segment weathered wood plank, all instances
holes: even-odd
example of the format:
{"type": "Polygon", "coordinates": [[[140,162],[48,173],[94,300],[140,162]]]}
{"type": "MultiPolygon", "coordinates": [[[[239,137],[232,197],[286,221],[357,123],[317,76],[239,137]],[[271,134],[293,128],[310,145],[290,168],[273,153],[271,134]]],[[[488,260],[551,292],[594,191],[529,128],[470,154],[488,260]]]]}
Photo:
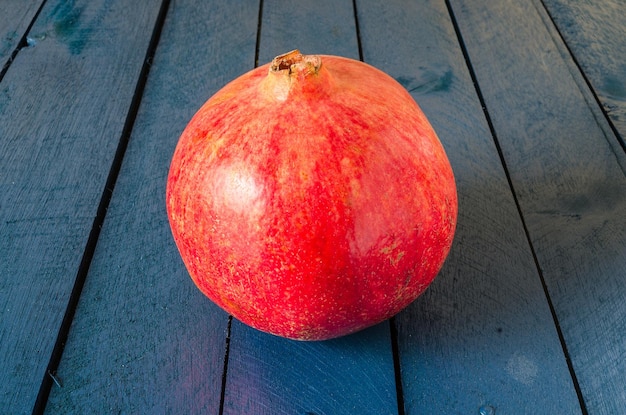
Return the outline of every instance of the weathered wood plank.
{"type": "Polygon", "coordinates": [[[338,415],[369,414],[373,415],[397,413],[396,392],[388,322],[349,336],[321,342],[299,342],[280,338],[255,331],[234,320],[232,328],[231,348],[227,378],[224,414],[256,414],[260,415],[305,414],[329,414],[338,415]]]}
{"type": "Polygon", "coordinates": [[[455,0],[453,4],[468,52],[503,152],[536,255],[548,288],[589,414],[620,414],[626,407],[626,388],[623,381],[626,370],[626,324],[624,299],[626,292],[626,181],[617,156],[572,77],[538,11],[531,2],[477,0],[460,2],[455,0]]]}
{"type": "MultiPolygon", "coordinates": [[[[44,0],[5,0],[0,7],[0,71],[9,61],[13,53],[18,46],[20,41],[23,37],[41,5],[44,0]]],[[[36,42],[40,40],[32,38],[30,42],[36,42]]]]}
{"type": "Polygon", "coordinates": [[[574,2],[569,2],[561,0],[541,0],[544,4],[582,69],[602,104],[609,117],[621,136],[622,144],[626,140],[626,3],[619,0],[590,0],[574,2]]]}
{"type": "MultiPolygon", "coordinates": [[[[406,414],[439,413],[489,413],[494,409],[496,414],[533,413],[543,414],[578,413],[580,409],[555,326],[509,185],[477,96],[445,4],[441,1],[401,2],[359,0],[358,5],[364,60],[390,73],[409,90],[431,121],[449,155],[457,181],[459,204],[458,227],[452,251],[441,273],[426,293],[397,317],[402,381],[406,414]]],[[[483,28],[488,36],[493,32],[483,28]]]]}
{"type": "Polygon", "coordinates": [[[2,313],[0,324],[0,404],[2,412],[14,414],[30,413],[52,351],[68,300],[121,134],[159,8],[157,1],[142,3],[118,1],[49,1],[30,32],[39,41],[36,46],[21,50],[3,79],[0,109],[0,247],[0,309],[2,313]]]}
{"type": "Polygon", "coordinates": [[[294,49],[298,49],[304,54],[329,54],[359,59],[358,44],[354,19],[354,9],[349,1],[344,0],[338,1],[325,0],[311,4],[297,4],[289,5],[273,0],[264,1],[261,29],[261,43],[259,51],[259,65],[269,62],[276,56],[294,49]]]}
{"type": "MultiPolygon", "coordinates": [[[[397,409],[396,394],[389,325],[385,323],[355,335],[326,342],[304,343],[283,339],[259,332],[234,321],[232,325],[224,409],[224,414],[380,414],[395,413],[397,409]]],[[[331,0],[301,3],[264,0],[264,5],[259,54],[261,64],[271,60],[275,55],[297,48],[304,53],[319,53],[341,55],[358,59],[358,47],[352,2],[331,0]]]]}
{"type": "Polygon", "coordinates": [[[175,414],[218,413],[219,408],[228,316],[207,299],[193,284],[183,265],[172,238],[165,210],[165,186],[171,158],[180,133],[200,105],[227,82],[251,68],[254,63],[259,5],[257,1],[205,2],[179,0],[171,3],[151,69],[139,112],[61,363],[57,373],[64,387],[53,387],[46,413],[170,413],[175,414]]]}

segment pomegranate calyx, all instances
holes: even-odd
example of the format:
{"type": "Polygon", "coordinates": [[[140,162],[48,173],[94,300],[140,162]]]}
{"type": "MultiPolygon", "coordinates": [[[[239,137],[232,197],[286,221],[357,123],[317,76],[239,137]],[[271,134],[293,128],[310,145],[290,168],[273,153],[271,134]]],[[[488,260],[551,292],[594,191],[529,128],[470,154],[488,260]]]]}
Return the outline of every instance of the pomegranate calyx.
{"type": "Polygon", "coordinates": [[[286,101],[289,96],[297,91],[311,93],[320,93],[326,89],[330,84],[330,80],[326,71],[323,67],[321,57],[317,55],[302,55],[298,49],[294,50],[278,56],[273,59],[269,67],[269,73],[262,83],[262,87],[270,99],[280,102],[286,101]]]}
{"type": "Polygon", "coordinates": [[[271,64],[270,69],[271,72],[277,72],[287,70],[289,74],[296,73],[305,76],[317,73],[321,66],[321,58],[316,55],[302,55],[299,50],[295,48],[295,50],[285,53],[274,58],[271,64]]]}

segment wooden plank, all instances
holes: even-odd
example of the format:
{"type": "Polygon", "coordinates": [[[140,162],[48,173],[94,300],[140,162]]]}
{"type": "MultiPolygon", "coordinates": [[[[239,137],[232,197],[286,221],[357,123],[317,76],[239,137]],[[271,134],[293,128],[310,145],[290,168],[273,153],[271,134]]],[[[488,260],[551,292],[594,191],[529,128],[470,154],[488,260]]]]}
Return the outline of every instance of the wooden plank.
{"type": "Polygon", "coordinates": [[[53,387],[46,413],[170,413],[175,414],[218,413],[223,369],[228,316],[207,299],[194,285],[184,267],[172,238],[165,210],[165,186],[170,161],[180,134],[196,110],[225,83],[251,68],[254,62],[259,5],[257,1],[203,2],[179,0],[171,3],[159,44],[155,55],[139,112],[61,363],[56,374],[64,387],[53,387]]]}
{"type": "Polygon", "coordinates": [[[228,370],[224,414],[256,414],[260,415],[315,414],[349,415],[356,414],[392,414],[397,412],[396,391],[389,335],[390,331],[388,322],[346,337],[320,342],[301,342],[279,338],[246,327],[234,320],[232,328],[231,349],[228,370]]]}
{"type": "MultiPolygon", "coordinates": [[[[393,75],[410,91],[431,121],[449,155],[457,182],[459,201],[458,227],[452,251],[442,271],[431,287],[396,319],[406,414],[439,413],[512,413],[571,414],[580,412],[575,391],[541,283],[508,182],[473,85],[444,1],[421,1],[410,4],[400,1],[381,2],[360,0],[358,5],[364,60],[393,75]]],[[[487,27],[493,23],[487,19],[482,22],[486,37],[494,34],[487,27]]]]}
{"type": "Polygon", "coordinates": [[[453,3],[460,29],[503,152],[536,255],[548,288],[587,409],[591,413],[621,414],[626,406],[626,388],[623,381],[626,365],[625,308],[626,278],[626,179],[613,148],[607,139],[567,67],[537,9],[530,2],[473,0],[453,3]]]}
{"type": "Polygon", "coordinates": [[[42,40],[32,47],[21,50],[3,79],[0,112],[0,260],[0,308],[2,315],[0,327],[0,407],[4,413],[30,413],[52,351],[121,134],[156,18],[159,2],[103,1],[47,2],[30,34],[42,40]]]}
{"type": "Polygon", "coordinates": [[[626,4],[621,1],[591,0],[575,2],[571,2],[560,0],[542,0],[557,27],[601,102],[605,110],[621,137],[623,146],[626,139],[626,41],[626,4]]]}
{"type": "MultiPolygon", "coordinates": [[[[43,0],[31,0],[27,1],[21,0],[3,0],[0,13],[0,70],[10,61],[11,57],[25,34],[31,22],[42,4],[43,0]]],[[[31,45],[42,39],[29,38],[31,45]]]]}
{"type": "Polygon", "coordinates": [[[305,54],[330,54],[359,60],[357,33],[354,21],[354,9],[349,1],[321,1],[314,5],[304,4],[289,5],[273,0],[264,1],[261,29],[262,41],[259,51],[259,65],[269,62],[276,56],[294,49],[298,49],[305,54]]]}
{"type": "MultiPolygon", "coordinates": [[[[224,414],[384,414],[397,412],[396,393],[389,327],[387,323],[354,335],[326,342],[305,343],[288,340],[262,333],[234,321],[232,325],[224,409],[224,414]]],[[[264,4],[259,56],[263,57],[261,64],[272,59],[274,54],[298,48],[304,53],[338,54],[358,59],[358,47],[352,2],[332,0],[298,3],[265,0],[264,4]]]]}

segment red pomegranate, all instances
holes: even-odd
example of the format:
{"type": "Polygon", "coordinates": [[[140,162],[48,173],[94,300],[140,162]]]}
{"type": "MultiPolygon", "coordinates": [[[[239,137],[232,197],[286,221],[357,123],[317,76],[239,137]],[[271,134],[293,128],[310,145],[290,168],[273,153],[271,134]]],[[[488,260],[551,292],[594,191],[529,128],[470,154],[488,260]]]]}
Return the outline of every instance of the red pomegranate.
{"type": "Polygon", "coordinates": [[[341,336],[381,322],[399,312],[422,293],[438,273],[451,247],[457,217],[457,198],[453,173],[443,148],[422,111],[401,85],[384,73],[359,61],[333,56],[305,56],[296,50],[285,54],[227,84],[201,107],[183,132],[173,156],[167,184],[167,210],[175,242],[194,282],[205,295],[239,320],[262,331],[298,340],[320,340],[341,336]]]}

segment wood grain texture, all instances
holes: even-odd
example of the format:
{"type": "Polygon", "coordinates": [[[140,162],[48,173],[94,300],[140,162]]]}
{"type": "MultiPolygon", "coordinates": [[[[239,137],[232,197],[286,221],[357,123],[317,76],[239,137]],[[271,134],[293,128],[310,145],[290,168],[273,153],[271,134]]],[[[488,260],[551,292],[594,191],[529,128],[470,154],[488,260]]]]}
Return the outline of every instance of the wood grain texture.
{"type": "MultiPolygon", "coordinates": [[[[351,336],[327,342],[303,343],[280,338],[259,332],[235,321],[232,326],[224,410],[228,414],[384,414],[397,412],[396,395],[389,326],[385,323],[373,329],[351,336]]],[[[342,55],[358,59],[358,47],[352,2],[331,0],[301,3],[264,0],[264,5],[259,54],[261,63],[271,60],[274,54],[298,48],[304,53],[315,51],[326,54],[342,55]],[[335,27],[340,29],[333,33],[335,27]]]]}
{"type": "MultiPolygon", "coordinates": [[[[12,55],[26,32],[28,27],[35,16],[43,0],[4,0],[0,6],[0,70],[10,61],[12,55]]],[[[29,42],[35,43],[42,39],[37,39],[31,38],[29,42]]]]}
{"type": "Polygon", "coordinates": [[[605,110],[621,136],[622,142],[626,141],[626,40],[626,3],[619,0],[590,0],[574,2],[559,0],[542,0],[544,4],[575,57],[600,100],[605,110]]]}
{"type": "Polygon", "coordinates": [[[391,74],[410,91],[433,125],[449,155],[457,182],[459,201],[459,216],[454,245],[442,272],[424,295],[397,316],[401,368],[406,414],[441,413],[479,413],[480,408],[494,408],[497,414],[535,413],[539,414],[576,413],[580,410],[557,333],[507,180],[459,45],[444,1],[421,1],[410,5],[400,1],[380,2],[360,0],[358,4],[364,59],[391,74]]]}
{"type": "Polygon", "coordinates": [[[617,156],[568,70],[534,4],[513,1],[495,2],[477,0],[452,3],[474,68],[507,163],[529,233],[555,309],[588,411],[594,414],[622,413],[626,405],[626,388],[622,379],[626,369],[626,319],[623,314],[626,286],[626,180],[617,156]]]}
{"type": "Polygon", "coordinates": [[[230,361],[228,370],[224,414],[235,415],[241,414],[270,415],[313,415],[392,414],[397,413],[396,393],[389,334],[390,330],[388,322],[346,337],[320,342],[301,342],[275,337],[246,327],[234,320],[232,330],[230,361]]]}
{"type": "Polygon", "coordinates": [[[194,285],[184,267],[172,238],[165,209],[165,188],[170,161],[180,134],[197,109],[224,84],[252,67],[254,60],[259,5],[257,1],[201,2],[180,0],[171,3],[128,148],[87,279],[57,376],[64,385],[52,390],[46,413],[169,413],[176,414],[217,413],[219,408],[228,316],[204,296],[194,285]]]}
{"type": "Polygon", "coordinates": [[[274,0],[266,0],[263,4],[261,31],[261,42],[259,52],[259,65],[269,62],[276,56],[294,49],[298,49],[305,54],[331,54],[355,59],[359,59],[354,12],[351,1],[347,0],[334,1],[330,0],[292,4],[274,0]]]}
{"type": "Polygon", "coordinates": [[[0,308],[2,315],[0,326],[0,408],[8,414],[30,413],[48,362],[92,225],[118,143],[158,10],[156,1],[141,4],[119,1],[78,1],[70,3],[53,1],[47,3],[31,31],[31,35],[43,40],[34,47],[21,50],[2,82],[2,104],[0,108],[0,230],[0,276],[0,308]]]}

